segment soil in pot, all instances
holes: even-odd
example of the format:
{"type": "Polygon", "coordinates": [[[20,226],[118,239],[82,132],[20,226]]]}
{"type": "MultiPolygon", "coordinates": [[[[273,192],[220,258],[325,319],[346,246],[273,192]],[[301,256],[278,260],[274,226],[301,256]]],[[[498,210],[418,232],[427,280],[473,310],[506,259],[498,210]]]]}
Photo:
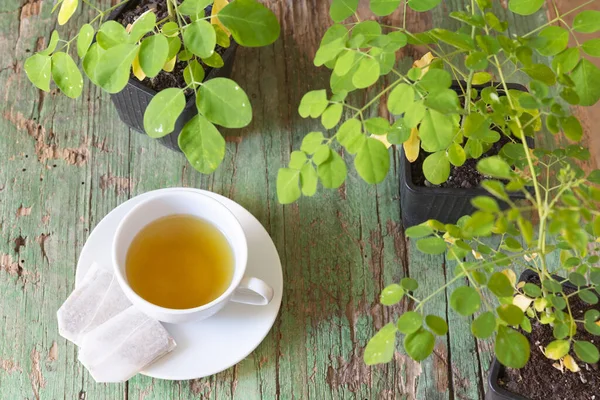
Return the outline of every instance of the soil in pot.
{"type": "MultiPolygon", "coordinates": [[[[147,77],[141,82],[146,86],[158,92],[167,88],[185,88],[187,85],[183,76],[183,72],[187,65],[186,61],[178,61],[175,65],[173,71],[169,72],[162,70],[156,77],[152,78],[147,77]]],[[[168,9],[166,4],[166,0],[142,0],[135,7],[125,10],[116,20],[126,27],[131,24],[141,15],[148,10],[152,10],[156,15],[157,22],[168,17],[168,9]]],[[[217,44],[215,51],[222,56],[226,49],[217,44]]],[[[207,66],[200,60],[198,60],[203,67],[207,76],[212,67],[207,66]]],[[[209,6],[205,9],[206,15],[210,15],[213,6],[209,6]]],[[[131,73],[132,79],[138,79],[131,73]]]]}
{"type": "Polygon", "coordinates": [[[450,175],[447,181],[439,185],[434,185],[427,181],[423,173],[422,165],[424,161],[430,153],[425,152],[421,150],[418,159],[412,164],[411,173],[413,183],[418,186],[434,187],[455,188],[469,189],[479,187],[481,182],[487,177],[477,171],[476,166],[478,161],[483,158],[500,154],[503,146],[511,141],[507,136],[501,135],[500,140],[492,145],[493,146],[478,159],[468,158],[462,166],[458,167],[451,165],[450,175]]]}
{"type": "MultiPolygon", "coordinates": [[[[531,356],[527,365],[520,370],[505,368],[499,377],[499,385],[510,392],[518,394],[532,400],[567,399],[600,399],[600,364],[590,365],[580,361],[571,349],[570,355],[574,357],[581,370],[575,374],[567,370],[562,372],[553,366],[554,361],[547,359],[540,350],[540,346],[544,347],[554,340],[553,329],[550,325],[543,325],[532,321],[532,332],[529,334],[522,332],[528,339],[531,347],[531,356]]],[[[600,305],[590,305],[581,301],[577,296],[570,297],[570,302],[575,318],[582,319],[585,312],[592,309],[600,310],[600,305]]],[[[575,340],[583,340],[595,343],[600,349],[600,337],[590,334],[578,323],[578,330],[575,336],[575,340]]],[[[532,276],[527,281],[540,286],[539,276],[532,276]]],[[[566,294],[572,293],[574,290],[565,289],[566,294]]]]}

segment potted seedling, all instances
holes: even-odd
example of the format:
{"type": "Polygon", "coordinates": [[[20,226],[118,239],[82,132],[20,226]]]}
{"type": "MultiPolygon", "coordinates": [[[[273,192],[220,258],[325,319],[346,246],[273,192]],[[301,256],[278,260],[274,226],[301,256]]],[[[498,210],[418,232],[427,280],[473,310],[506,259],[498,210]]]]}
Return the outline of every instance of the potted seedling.
{"type": "Polygon", "coordinates": [[[433,352],[436,337],[448,334],[448,323],[428,307],[436,296],[448,297],[451,310],[470,320],[472,333],[477,339],[494,341],[495,360],[490,376],[489,399],[525,399],[572,398],[591,399],[600,392],[599,356],[600,336],[600,256],[600,213],[598,206],[600,202],[600,169],[587,175],[572,162],[572,157],[583,160],[589,159],[589,151],[578,146],[553,151],[533,150],[523,146],[527,166],[517,172],[499,156],[491,156],[478,162],[478,170],[490,178],[481,183],[490,196],[478,196],[471,201],[477,211],[453,224],[445,224],[434,220],[406,229],[406,235],[416,241],[416,247],[423,253],[435,255],[445,254],[451,273],[444,285],[424,293],[416,280],[409,278],[383,288],[380,301],[388,307],[406,298],[410,309],[383,327],[369,342],[363,356],[368,365],[391,361],[396,350],[396,337],[399,332],[404,335],[402,346],[408,355],[417,361],[422,361],[433,352]],[[522,188],[527,185],[534,187],[534,202],[530,205],[518,205],[510,200],[508,189],[522,188]],[[500,210],[499,201],[509,202],[509,210],[500,210]],[[540,222],[536,229],[531,222],[532,216],[540,222]],[[517,275],[524,270],[528,271],[517,282],[517,275]],[[500,235],[487,240],[492,234],[500,235]]]}
{"type": "MultiPolygon", "coordinates": [[[[498,155],[516,170],[523,167],[524,156],[522,142],[531,141],[544,126],[553,133],[563,132],[570,140],[580,140],[582,132],[581,124],[568,108],[568,104],[592,105],[600,98],[600,70],[581,54],[599,55],[597,39],[588,40],[575,47],[568,47],[570,31],[593,33],[597,29],[587,13],[577,17],[572,27],[555,26],[549,23],[521,36],[509,33],[509,24],[493,13],[491,0],[478,0],[467,6],[467,11],[451,12],[448,17],[462,24],[456,32],[437,28],[418,33],[407,31],[404,21],[400,26],[383,25],[375,20],[360,20],[356,12],[358,1],[333,0],[330,11],[334,25],[327,30],[315,55],[314,64],[331,68],[330,88],[310,91],[301,100],[298,111],[302,117],[320,118],[324,130],[334,130],[330,136],[320,131],[307,133],[298,150],[292,152],[288,167],[279,170],[277,184],[279,201],[284,204],[296,201],[302,195],[315,195],[319,180],[324,188],[336,188],[344,183],[347,173],[346,161],[339,150],[354,157],[354,166],[359,176],[368,183],[376,184],[384,181],[390,166],[389,146],[401,146],[401,199],[404,226],[410,226],[434,217],[450,224],[473,209],[469,200],[483,193],[479,183],[486,177],[474,168],[478,159],[498,155]],[[396,53],[408,44],[423,46],[430,52],[410,68],[396,67],[396,53]],[[369,100],[362,106],[353,105],[351,92],[372,87],[369,100]],[[372,117],[372,109],[379,110],[382,101],[389,115],[372,117]],[[517,78],[526,84],[528,89],[511,84],[517,78]],[[550,57],[551,66],[542,63],[543,57],[550,57]]],[[[440,0],[379,1],[371,0],[369,6],[375,16],[387,16],[399,8],[410,8],[415,11],[427,11],[441,4],[440,0]]],[[[512,0],[508,2],[510,12],[520,15],[532,14],[541,8],[543,1],[512,0]]],[[[520,192],[509,196],[528,197],[528,193],[520,192]]]]}
{"type": "MultiPolygon", "coordinates": [[[[41,90],[49,91],[52,80],[61,92],[71,98],[80,97],[83,87],[83,76],[70,53],[76,53],[89,80],[111,94],[120,116],[127,125],[139,131],[144,131],[152,138],[162,138],[163,144],[173,148],[179,147],[194,168],[203,173],[212,173],[219,165],[225,156],[225,140],[215,125],[227,128],[243,128],[252,121],[252,109],[249,99],[240,85],[226,77],[230,74],[237,45],[252,47],[269,45],[279,37],[280,27],[274,14],[256,0],[208,0],[124,0],[102,11],[91,0],[84,0],[82,6],[89,7],[96,16],[82,26],[74,38],[61,39],[57,31],[53,32],[47,48],[29,57],[24,66],[25,72],[32,83],[41,90]]],[[[55,5],[59,25],[66,24],[79,6],[79,0],[62,0],[55,5]]]]}

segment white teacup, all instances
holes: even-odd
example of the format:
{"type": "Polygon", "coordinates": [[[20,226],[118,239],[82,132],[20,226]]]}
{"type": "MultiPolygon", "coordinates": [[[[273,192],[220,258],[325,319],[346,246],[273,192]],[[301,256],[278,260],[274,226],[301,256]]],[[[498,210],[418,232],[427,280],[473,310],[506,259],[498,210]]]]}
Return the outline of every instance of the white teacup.
{"type": "Polygon", "coordinates": [[[184,191],[176,191],[159,194],[135,206],[119,224],[113,241],[112,252],[114,273],[122,289],[131,302],[141,311],[152,318],[169,323],[182,323],[205,319],[215,314],[230,301],[254,305],[267,305],[273,297],[273,289],[263,281],[257,278],[245,276],[248,254],[247,240],[242,227],[238,220],[226,207],[216,200],[203,194],[184,191]],[[160,218],[178,214],[186,214],[201,218],[211,223],[222,232],[228,241],[234,257],[234,267],[233,278],[227,290],[210,303],[190,309],[171,309],[158,306],[146,300],[137,294],[128,283],[126,271],[126,258],[128,249],[136,235],[148,224],[160,218]]]}

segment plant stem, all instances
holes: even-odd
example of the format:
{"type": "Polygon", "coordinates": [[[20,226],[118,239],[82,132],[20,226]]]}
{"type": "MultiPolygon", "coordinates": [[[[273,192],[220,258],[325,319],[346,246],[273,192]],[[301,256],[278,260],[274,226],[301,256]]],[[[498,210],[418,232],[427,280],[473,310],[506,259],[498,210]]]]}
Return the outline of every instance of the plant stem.
{"type": "Polygon", "coordinates": [[[558,21],[563,17],[571,14],[586,6],[595,2],[597,0],[588,0],[588,1],[582,4],[559,16],[558,14],[556,18],[555,18],[529,32],[522,36],[524,38],[528,37],[533,34],[545,28],[546,27],[551,25],[558,21]]]}

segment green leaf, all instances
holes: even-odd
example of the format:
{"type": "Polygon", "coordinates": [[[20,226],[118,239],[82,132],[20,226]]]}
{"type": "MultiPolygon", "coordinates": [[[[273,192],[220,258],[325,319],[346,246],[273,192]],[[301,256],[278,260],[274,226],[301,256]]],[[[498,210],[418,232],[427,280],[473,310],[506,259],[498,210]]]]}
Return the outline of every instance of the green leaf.
{"type": "MultiPolygon", "coordinates": [[[[54,30],[51,35],[51,37],[48,45],[46,49],[42,51],[39,51],[38,54],[49,56],[56,48],[59,40],[59,36],[58,31],[54,30]]],[[[81,28],[83,29],[88,23],[81,28]]]]}
{"type": "Polygon", "coordinates": [[[543,64],[533,64],[533,65],[525,67],[522,70],[533,79],[536,79],[550,86],[554,85],[556,82],[556,77],[552,70],[547,66],[543,64]]]}
{"type": "Polygon", "coordinates": [[[214,2],[211,0],[184,0],[177,8],[180,14],[189,16],[194,17],[193,20],[196,20],[198,16],[203,14],[206,7],[214,2]]]}
{"type": "Polygon", "coordinates": [[[574,141],[578,141],[582,139],[583,133],[583,129],[578,119],[574,116],[569,116],[569,117],[561,119],[560,122],[566,137],[574,141]]]}
{"type": "Polygon", "coordinates": [[[419,238],[428,236],[432,234],[434,230],[430,227],[426,225],[417,225],[407,228],[405,231],[405,236],[409,238],[419,238]]]}
{"type": "Polygon", "coordinates": [[[444,252],[448,249],[444,240],[438,237],[428,237],[420,239],[416,242],[416,246],[418,250],[426,254],[436,255],[446,253],[444,252]]]}
{"type": "Polygon", "coordinates": [[[25,71],[28,78],[36,87],[46,92],[50,91],[51,68],[52,60],[50,56],[38,54],[31,55],[25,62],[24,67],[25,71]]]}
{"type": "Polygon", "coordinates": [[[309,154],[313,154],[322,143],[324,140],[324,135],[320,132],[309,132],[304,138],[301,145],[301,151],[309,154]]]}
{"type": "Polygon", "coordinates": [[[170,22],[166,22],[161,28],[161,31],[165,36],[170,37],[175,37],[179,35],[179,27],[177,23],[172,21],[168,21],[170,22]]]}
{"type": "Polygon", "coordinates": [[[542,293],[541,289],[537,285],[530,283],[526,283],[523,288],[523,291],[529,296],[535,298],[539,297],[543,294],[542,293]]]}
{"type": "Polygon", "coordinates": [[[330,129],[336,126],[340,120],[343,112],[343,105],[338,103],[336,104],[331,104],[324,112],[321,117],[321,122],[325,129],[330,129]]]}
{"type": "Polygon", "coordinates": [[[445,29],[436,28],[430,31],[430,33],[432,36],[450,45],[459,49],[470,51],[475,50],[475,45],[472,38],[468,35],[462,33],[458,33],[450,31],[445,29]]]}
{"type": "Polygon", "coordinates": [[[84,24],[81,28],[78,35],[77,42],[77,53],[80,58],[84,58],[93,40],[95,31],[92,25],[88,24],[84,24]]]}
{"type": "Polygon", "coordinates": [[[397,332],[396,326],[392,323],[387,323],[380,331],[376,333],[374,337],[370,339],[365,349],[364,356],[364,362],[368,365],[372,365],[390,362],[393,357],[395,349],[396,332],[397,332]]]}
{"type": "Polygon", "coordinates": [[[325,33],[321,41],[319,48],[316,53],[314,60],[314,66],[320,66],[331,60],[335,59],[344,49],[348,36],[348,32],[347,28],[339,24],[333,24],[325,33]]]}
{"type": "Polygon", "coordinates": [[[439,69],[432,68],[423,76],[419,84],[422,88],[430,92],[438,91],[450,88],[452,81],[452,77],[447,71],[439,69]]]}
{"type": "Polygon", "coordinates": [[[592,343],[585,341],[575,341],[573,347],[574,351],[578,358],[585,362],[589,364],[593,364],[598,362],[600,358],[600,354],[598,348],[592,343]]]}
{"type": "Polygon", "coordinates": [[[412,10],[420,12],[428,11],[434,8],[441,3],[441,0],[408,0],[408,5],[412,10]]]}
{"type": "Polygon", "coordinates": [[[570,342],[567,340],[556,340],[550,343],[549,343],[545,350],[546,357],[552,360],[558,360],[568,354],[570,347],[570,342]]]}
{"type": "Polygon", "coordinates": [[[498,328],[498,333],[496,337],[495,352],[498,361],[505,366],[512,368],[523,368],[527,363],[530,356],[530,344],[526,337],[512,328],[500,325],[498,328]]]}
{"type": "Polygon", "coordinates": [[[343,21],[353,15],[357,10],[359,0],[333,0],[330,9],[330,15],[334,22],[339,22],[343,21]]]}
{"type": "Polygon", "coordinates": [[[129,43],[136,43],[146,35],[147,33],[152,32],[156,24],[156,15],[151,11],[147,11],[137,18],[132,25],[129,36],[129,43]]]}
{"type": "Polygon", "coordinates": [[[59,88],[67,97],[74,98],[78,97],[81,95],[83,87],[83,78],[76,64],[71,57],[71,56],[63,52],[57,52],[52,55],[51,69],[53,80],[59,88]]]}
{"type": "Polygon", "coordinates": [[[401,83],[394,88],[391,92],[388,99],[387,105],[388,109],[391,113],[396,115],[401,114],[407,111],[408,106],[414,102],[415,96],[415,91],[413,87],[405,83],[401,83]]]}
{"type": "Polygon", "coordinates": [[[426,179],[430,182],[435,185],[441,184],[447,180],[450,174],[450,163],[447,156],[445,150],[430,154],[424,161],[423,164],[423,171],[426,179]]]}
{"type": "Polygon", "coordinates": [[[594,170],[588,175],[587,180],[592,183],[599,184],[600,184],[600,170],[594,170]]]}
{"type": "Polygon", "coordinates": [[[539,33],[538,38],[541,39],[541,46],[536,47],[536,49],[542,56],[554,56],[566,49],[569,41],[569,32],[564,28],[556,26],[548,26],[539,33]]]}
{"type": "Polygon", "coordinates": [[[496,319],[493,313],[488,311],[480,315],[472,322],[471,327],[471,331],[475,337],[481,339],[485,339],[490,337],[494,332],[496,328],[496,319]]]}
{"type": "Polygon", "coordinates": [[[428,315],[425,319],[427,325],[435,334],[439,336],[443,336],[447,334],[448,330],[448,325],[444,319],[434,315],[428,315]]]}
{"type": "Polygon", "coordinates": [[[530,15],[540,10],[544,3],[544,0],[509,0],[509,9],[513,12],[520,15],[530,15]]]}
{"type": "Polygon", "coordinates": [[[105,90],[110,93],[119,93],[126,85],[130,76],[131,65],[138,51],[139,46],[131,44],[120,44],[102,52],[101,53],[95,68],[95,75],[96,83],[105,90]]]}
{"type": "Polygon", "coordinates": [[[434,110],[427,110],[420,127],[419,136],[421,140],[421,145],[424,150],[431,153],[444,150],[451,144],[454,138],[454,132],[452,120],[446,115],[434,110]]]}
{"type": "Polygon", "coordinates": [[[387,37],[390,38],[390,43],[386,46],[385,50],[394,52],[406,46],[408,42],[408,36],[402,32],[398,31],[394,31],[387,34],[387,37]]]}
{"type": "Polygon", "coordinates": [[[113,20],[111,20],[102,24],[96,36],[96,40],[101,47],[106,50],[116,46],[125,44],[129,42],[129,37],[124,27],[120,23],[113,20]]]}
{"type": "Polygon", "coordinates": [[[490,278],[488,282],[488,289],[498,297],[508,297],[514,295],[514,289],[510,281],[506,275],[500,272],[495,272],[490,278]]]}
{"type": "Polygon", "coordinates": [[[374,84],[378,79],[380,75],[380,64],[373,58],[365,58],[360,61],[359,66],[357,70],[354,74],[352,80],[353,85],[357,88],[361,89],[366,88],[374,84]]]}
{"type": "Polygon", "coordinates": [[[404,340],[404,348],[409,356],[416,361],[421,361],[428,357],[433,351],[435,343],[435,338],[432,333],[424,329],[419,330],[406,336],[404,340]]]}
{"type": "Polygon", "coordinates": [[[391,284],[384,288],[381,294],[380,299],[380,303],[384,305],[389,306],[396,304],[401,300],[405,293],[403,288],[397,284],[391,284]]]}
{"type": "Polygon", "coordinates": [[[370,0],[370,8],[373,13],[378,16],[386,16],[391,14],[397,9],[400,4],[401,0],[370,0]]]}
{"type": "Polygon", "coordinates": [[[500,318],[508,324],[516,326],[520,324],[524,317],[524,313],[518,306],[511,304],[504,304],[499,306],[496,310],[500,318]]]}
{"type": "Polygon", "coordinates": [[[332,151],[328,160],[317,167],[317,172],[322,184],[325,188],[334,189],[339,188],[346,179],[347,171],[347,167],[342,157],[336,152],[332,151]]]}
{"type": "Polygon", "coordinates": [[[300,198],[301,192],[299,185],[300,181],[300,171],[287,168],[282,168],[278,170],[277,183],[277,191],[278,201],[282,204],[289,204],[294,202],[300,198]]]}
{"type": "Polygon", "coordinates": [[[220,68],[224,66],[224,61],[219,53],[215,51],[210,57],[206,58],[202,58],[203,63],[207,65],[208,66],[215,68],[220,68]]]}
{"type": "Polygon", "coordinates": [[[323,163],[328,160],[331,154],[331,150],[327,144],[321,144],[316,150],[313,156],[312,160],[317,166],[323,163]]]}
{"type": "Polygon", "coordinates": [[[590,290],[581,290],[578,294],[579,298],[583,301],[588,304],[594,305],[598,303],[598,297],[590,290]]]}
{"type": "Polygon", "coordinates": [[[78,6],[78,0],[62,0],[61,7],[58,14],[58,21],[59,25],[63,25],[69,20],[76,10],[78,6]]]}
{"type": "Polygon", "coordinates": [[[418,289],[418,283],[415,279],[407,277],[401,279],[401,285],[406,291],[413,292],[418,289]]]}
{"type": "Polygon", "coordinates": [[[448,159],[452,165],[457,166],[461,166],[465,163],[466,159],[466,154],[462,146],[452,142],[448,149],[447,154],[448,159]]]}
{"type": "Polygon", "coordinates": [[[338,142],[351,154],[355,154],[362,148],[366,141],[366,137],[363,135],[361,123],[356,119],[350,119],[343,123],[337,133],[336,137],[338,142]]]}
{"type": "Polygon", "coordinates": [[[357,52],[350,50],[345,50],[342,54],[336,61],[334,69],[334,73],[340,76],[346,75],[351,69],[354,65],[354,62],[356,58],[357,52]]]}
{"type": "Polygon", "coordinates": [[[481,299],[478,292],[474,288],[467,286],[462,286],[454,290],[450,298],[450,304],[453,309],[460,314],[464,316],[469,316],[475,313],[480,308],[481,304],[481,299]]]}
{"type": "Polygon", "coordinates": [[[202,58],[208,58],[213,54],[216,43],[216,34],[214,29],[210,23],[204,20],[198,20],[187,26],[183,33],[183,41],[186,48],[196,55],[202,58]]]}
{"type": "Polygon", "coordinates": [[[487,212],[492,213],[499,212],[500,210],[499,206],[496,200],[490,197],[486,196],[477,196],[471,200],[472,205],[478,209],[487,212]]]}
{"type": "Polygon", "coordinates": [[[217,13],[219,20],[231,33],[236,42],[245,47],[255,47],[266,46],[276,41],[280,33],[280,26],[276,16],[272,11],[257,1],[253,0],[234,0],[217,13]]]}
{"type": "Polygon", "coordinates": [[[580,105],[585,106],[590,106],[595,104],[600,98],[600,69],[587,59],[581,59],[578,65],[574,69],[571,74],[571,77],[575,84],[574,88],[580,98],[580,105]]]}
{"type": "Polygon", "coordinates": [[[574,48],[569,48],[554,57],[552,61],[552,68],[558,72],[560,68],[560,73],[568,73],[574,69],[577,65],[580,59],[580,52],[578,47],[572,47],[574,48]]]}
{"type": "Polygon", "coordinates": [[[311,163],[306,163],[300,171],[300,181],[302,190],[302,194],[306,196],[313,196],[316,192],[317,188],[318,178],[317,171],[311,163]]]}
{"type": "Polygon", "coordinates": [[[299,107],[299,113],[302,118],[310,117],[315,118],[319,117],[326,109],[329,103],[327,99],[327,94],[326,90],[322,89],[323,90],[317,90],[311,91],[306,93],[301,100],[299,107]]]}
{"type": "Polygon", "coordinates": [[[380,37],[382,30],[380,25],[376,21],[366,20],[368,21],[363,21],[355,25],[352,31],[352,36],[363,35],[365,43],[369,43],[373,39],[380,37]]]}
{"type": "Polygon", "coordinates": [[[82,63],[84,71],[88,77],[94,84],[98,85],[96,77],[96,72],[97,66],[101,56],[105,51],[100,47],[98,43],[93,43],[88,50],[84,58],[82,63]]]}
{"type": "Polygon", "coordinates": [[[297,170],[301,170],[301,168],[305,165],[307,161],[307,157],[305,152],[300,151],[293,151],[290,157],[289,168],[297,170]]]}
{"type": "Polygon", "coordinates": [[[587,54],[591,56],[598,57],[600,57],[600,38],[595,38],[597,39],[592,39],[587,41],[582,44],[582,50],[587,54]]]}
{"type": "Polygon", "coordinates": [[[186,49],[183,49],[178,55],[179,62],[180,61],[187,61],[191,60],[194,56],[192,52],[186,49]]]}
{"type": "Polygon", "coordinates": [[[391,127],[389,132],[387,136],[388,141],[392,144],[402,144],[410,138],[411,130],[406,124],[405,120],[402,118],[398,118],[391,127]]]}
{"type": "Polygon", "coordinates": [[[418,101],[410,104],[406,109],[404,117],[404,120],[408,128],[415,128],[423,119],[425,115],[427,110],[422,101],[418,101]]]}
{"type": "Polygon", "coordinates": [[[168,88],[160,92],[154,96],[145,111],[144,116],[144,129],[149,136],[153,138],[160,138],[174,131],[176,121],[185,107],[186,102],[183,90],[178,88],[168,88]]]}
{"type": "Polygon", "coordinates": [[[380,117],[374,117],[376,118],[371,118],[363,122],[364,123],[366,130],[372,134],[377,135],[384,135],[388,133],[391,129],[390,123],[387,119],[380,117]]]}
{"type": "Polygon", "coordinates": [[[478,171],[485,175],[497,178],[506,179],[510,179],[513,173],[511,168],[509,164],[498,156],[491,156],[486,158],[482,159],[478,162],[477,167],[478,171]]]}
{"type": "Polygon", "coordinates": [[[415,332],[419,330],[422,326],[423,321],[422,320],[422,316],[419,312],[409,311],[401,315],[397,322],[397,328],[401,333],[406,334],[410,334],[415,332]]]}
{"type": "Polygon", "coordinates": [[[425,100],[425,105],[429,108],[440,112],[443,114],[449,114],[456,113],[459,109],[460,105],[458,95],[455,90],[449,89],[445,89],[439,90],[429,94],[425,100]]]}
{"type": "Polygon", "coordinates": [[[465,63],[466,67],[472,70],[482,70],[487,68],[488,64],[488,60],[486,54],[482,52],[473,52],[466,58],[465,63]]]}
{"type": "Polygon", "coordinates": [[[213,124],[203,116],[198,114],[187,123],[182,130],[178,140],[179,146],[192,166],[198,171],[205,174],[210,174],[219,166],[224,158],[226,145],[223,137],[213,124]]]}
{"type": "Polygon", "coordinates": [[[202,85],[198,91],[197,98],[197,105],[198,111],[206,117],[209,121],[227,128],[241,128],[246,126],[252,121],[252,108],[249,100],[246,94],[235,81],[227,78],[215,78],[207,81],[202,85]]]}
{"type": "Polygon", "coordinates": [[[167,38],[161,34],[156,34],[144,39],[141,43],[138,56],[141,68],[146,75],[151,78],[155,77],[162,69],[164,65],[168,60],[167,58],[169,51],[169,44],[167,38]]]}
{"type": "Polygon", "coordinates": [[[592,10],[587,10],[578,14],[575,18],[573,22],[573,29],[578,32],[583,33],[592,33],[596,32],[600,30],[600,11],[592,10]]]}
{"type": "Polygon", "coordinates": [[[367,138],[363,145],[360,148],[354,161],[355,167],[359,175],[369,184],[376,184],[382,182],[385,178],[389,169],[389,154],[387,149],[381,141],[373,138],[367,138]]]}
{"type": "Polygon", "coordinates": [[[224,48],[226,48],[230,47],[231,41],[229,36],[227,32],[219,25],[212,25],[215,30],[216,36],[216,40],[218,45],[224,48]]]}
{"type": "Polygon", "coordinates": [[[203,68],[199,62],[195,59],[190,61],[184,70],[183,74],[186,84],[191,85],[191,87],[195,88],[203,81],[205,76],[205,72],[203,68]],[[197,81],[198,83],[192,83],[197,81]]]}

